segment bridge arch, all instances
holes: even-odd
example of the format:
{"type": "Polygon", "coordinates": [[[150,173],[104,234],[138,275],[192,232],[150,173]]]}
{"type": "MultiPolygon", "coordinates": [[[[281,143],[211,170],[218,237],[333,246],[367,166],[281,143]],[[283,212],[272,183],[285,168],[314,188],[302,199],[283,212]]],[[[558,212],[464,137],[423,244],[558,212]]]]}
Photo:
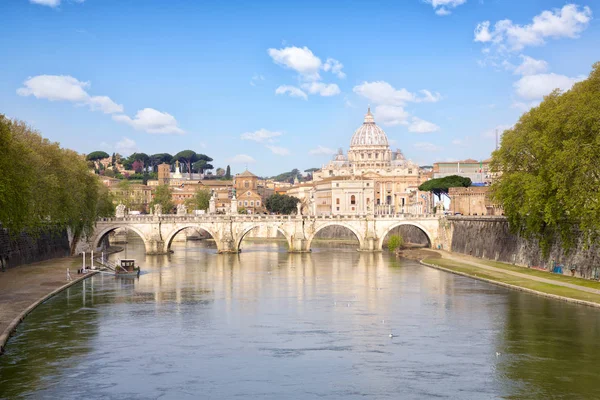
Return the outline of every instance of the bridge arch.
{"type": "Polygon", "coordinates": [[[387,235],[394,229],[400,226],[413,226],[421,230],[426,236],[429,242],[429,247],[432,247],[434,242],[430,232],[422,225],[416,222],[408,221],[403,221],[394,223],[387,227],[385,229],[379,236],[377,250],[383,250],[383,243],[387,235]]]}
{"type": "Polygon", "coordinates": [[[332,226],[341,226],[350,230],[356,237],[359,243],[359,249],[364,249],[364,239],[357,229],[348,224],[342,222],[336,221],[332,221],[326,223],[320,224],[316,227],[315,231],[307,239],[307,249],[310,250],[311,248],[312,242],[318,232],[327,227],[332,226]]]}
{"type": "MultiPolygon", "coordinates": [[[[239,234],[235,240],[235,250],[239,250],[244,237],[248,233],[255,228],[263,226],[264,224],[257,223],[259,224],[254,224],[244,229],[241,234],[239,234]]],[[[287,232],[280,226],[276,224],[268,224],[268,226],[276,228],[286,239],[288,246],[289,251],[293,248],[292,239],[292,235],[287,232]]]]}
{"type": "Polygon", "coordinates": [[[195,224],[191,223],[189,224],[179,225],[172,229],[170,233],[166,236],[165,243],[165,250],[169,251],[173,240],[176,235],[182,231],[190,228],[198,230],[203,230],[207,232],[215,241],[218,251],[220,248],[219,238],[216,233],[213,229],[205,226],[206,225],[195,223],[195,224]]]}
{"type": "Polygon", "coordinates": [[[102,240],[107,234],[109,234],[117,229],[122,229],[129,230],[134,232],[143,240],[146,251],[148,250],[147,245],[147,239],[145,234],[140,230],[134,226],[130,225],[114,225],[104,229],[94,236],[94,239],[92,243],[93,247],[91,248],[95,249],[99,248],[102,240]]]}

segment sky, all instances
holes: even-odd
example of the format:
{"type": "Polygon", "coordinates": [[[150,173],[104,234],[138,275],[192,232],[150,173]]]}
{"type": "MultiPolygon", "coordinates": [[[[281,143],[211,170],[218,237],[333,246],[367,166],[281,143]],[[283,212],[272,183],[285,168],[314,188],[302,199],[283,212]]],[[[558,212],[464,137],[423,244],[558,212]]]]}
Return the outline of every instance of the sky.
{"type": "Polygon", "coordinates": [[[0,113],[25,121],[47,138],[82,153],[100,150],[128,155],[133,152],[158,153],[189,149],[212,156],[215,168],[230,165],[233,173],[247,169],[261,176],[272,176],[296,168],[303,170],[324,165],[340,147],[347,151],[353,133],[362,123],[368,106],[387,135],[392,149],[401,149],[407,158],[422,165],[469,158],[487,160],[495,147],[495,133],[513,126],[523,112],[536,105],[555,88],[566,90],[588,75],[594,62],[600,61],[600,25],[595,17],[599,10],[594,1],[515,0],[227,1],[165,0],[1,0],[0,44],[3,56],[0,65],[0,113]]]}

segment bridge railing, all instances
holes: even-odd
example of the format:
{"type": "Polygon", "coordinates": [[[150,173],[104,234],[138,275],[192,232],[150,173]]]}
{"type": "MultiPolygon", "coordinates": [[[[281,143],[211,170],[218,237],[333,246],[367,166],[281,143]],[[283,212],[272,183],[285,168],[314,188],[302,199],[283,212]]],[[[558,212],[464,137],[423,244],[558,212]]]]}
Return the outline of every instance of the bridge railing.
{"type": "MultiPolygon", "coordinates": [[[[246,215],[242,214],[234,215],[207,214],[201,215],[175,215],[165,214],[157,217],[152,215],[129,215],[122,217],[99,218],[97,222],[111,223],[114,222],[149,223],[157,219],[161,222],[177,223],[182,222],[220,222],[224,220],[233,220],[239,222],[257,222],[261,221],[266,222],[290,221],[299,218],[295,215],[266,215],[254,214],[246,215]]],[[[436,214],[414,214],[399,213],[395,214],[375,214],[377,215],[359,214],[325,215],[309,216],[302,216],[302,219],[331,220],[348,220],[365,219],[369,217],[376,219],[403,219],[407,220],[436,218],[436,214]]]]}

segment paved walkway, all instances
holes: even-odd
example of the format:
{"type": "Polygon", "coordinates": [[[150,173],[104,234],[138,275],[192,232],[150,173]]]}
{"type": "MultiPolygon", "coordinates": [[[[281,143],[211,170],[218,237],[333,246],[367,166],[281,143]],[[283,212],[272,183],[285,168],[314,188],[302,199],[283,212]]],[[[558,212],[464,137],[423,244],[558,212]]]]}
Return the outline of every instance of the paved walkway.
{"type": "Polygon", "coordinates": [[[76,264],[77,260],[81,263],[80,258],[69,257],[65,258],[53,259],[37,263],[25,265],[8,269],[4,272],[0,272],[0,333],[1,335],[11,322],[15,318],[22,312],[27,309],[30,305],[68,282],[66,278],[66,269],[69,268],[73,279],[77,278],[77,270],[81,266],[76,264]]]}
{"type": "Polygon", "coordinates": [[[527,274],[517,272],[505,269],[494,267],[475,261],[477,259],[473,257],[457,253],[450,253],[445,251],[433,250],[445,259],[456,261],[483,269],[501,273],[521,278],[569,288],[600,295],[600,290],[574,284],[557,280],[549,279],[527,274]]]}

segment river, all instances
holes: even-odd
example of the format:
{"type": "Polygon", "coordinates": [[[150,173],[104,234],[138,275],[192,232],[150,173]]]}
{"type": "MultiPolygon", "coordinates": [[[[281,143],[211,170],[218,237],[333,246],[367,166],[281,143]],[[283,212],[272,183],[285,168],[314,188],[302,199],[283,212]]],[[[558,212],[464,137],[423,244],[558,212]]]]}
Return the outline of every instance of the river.
{"type": "Polygon", "coordinates": [[[514,291],[421,266],[415,261],[398,259],[386,253],[368,254],[345,248],[319,248],[309,254],[287,254],[284,242],[245,243],[240,255],[218,255],[207,242],[174,243],[172,255],[145,257],[139,243],[128,243],[126,251],[112,256],[137,258],[145,272],[135,281],[99,275],[76,285],[44,303],[25,319],[0,359],[0,398],[83,399],[243,399],[412,399],[435,398],[462,399],[587,399],[600,398],[600,311],[514,291]]]}

